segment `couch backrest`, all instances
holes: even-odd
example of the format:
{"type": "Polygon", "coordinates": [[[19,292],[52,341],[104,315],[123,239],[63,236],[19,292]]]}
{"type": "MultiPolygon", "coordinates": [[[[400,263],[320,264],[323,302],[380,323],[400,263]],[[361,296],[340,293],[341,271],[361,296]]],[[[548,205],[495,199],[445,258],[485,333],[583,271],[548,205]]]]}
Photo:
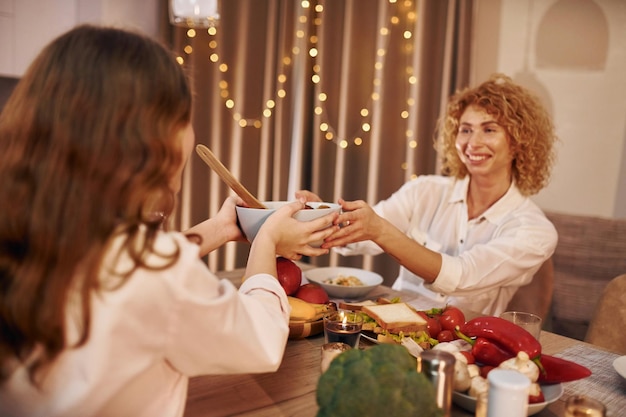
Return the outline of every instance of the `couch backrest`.
{"type": "Polygon", "coordinates": [[[546,212],[547,217],[553,222],[560,236],[553,258],[554,268],[554,291],[551,311],[553,332],[583,340],[597,304],[607,283],[615,277],[626,272],[626,219],[611,219],[598,217],[546,212]]]}

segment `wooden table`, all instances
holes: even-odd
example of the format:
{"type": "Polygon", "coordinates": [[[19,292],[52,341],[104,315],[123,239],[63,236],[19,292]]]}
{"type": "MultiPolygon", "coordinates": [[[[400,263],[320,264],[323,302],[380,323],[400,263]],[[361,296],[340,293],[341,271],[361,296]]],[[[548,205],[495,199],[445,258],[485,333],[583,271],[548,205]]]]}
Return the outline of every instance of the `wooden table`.
{"type": "MultiPolygon", "coordinates": [[[[320,375],[321,346],[324,342],[323,334],[303,339],[289,340],[283,361],[278,371],[274,373],[194,377],[190,381],[185,417],[256,416],[265,416],[269,417],[290,416],[304,417],[315,416],[318,409],[315,396],[317,383],[320,375]]],[[[579,341],[543,331],[540,338],[544,352],[548,354],[557,354],[568,348],[578,345],[593,346],[579,341]]],[[[563,415],[565,395],[535,416],[541,417],[557,417],[563,415]]],[[[381,295],[389,297],[402,294],[381,285],[371,296],[381,295]]],[[[474,416],[454,405],[452,416],[457,417],[474,416]]],[[[241,275],[240,271],[220,274],[224,277],[238,280],[241,275]]],[[[367,346],[368,342],[361,340],[362,347],[367,346]]]]}

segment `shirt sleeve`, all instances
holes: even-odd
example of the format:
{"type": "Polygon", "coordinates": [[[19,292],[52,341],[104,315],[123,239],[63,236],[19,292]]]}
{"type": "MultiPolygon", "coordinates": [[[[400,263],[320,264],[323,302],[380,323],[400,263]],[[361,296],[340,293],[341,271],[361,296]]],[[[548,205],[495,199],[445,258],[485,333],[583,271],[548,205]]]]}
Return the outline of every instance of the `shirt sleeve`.
{"type": "Polygon", "coordinates": [[[528,284],[543,262],[553,254],[558,238],[556,230],[552,224],[539,211],[533,212],[517,213],[501,224],[497,226],[495,236],[487,242],[475,245],[469,249],[455,256],[442,253],[442,265],[439,275],[433,283],[425,286],[431,290],[445,294],[462,295],[466,292],[472,292],[478,289],[493,289],[510,284],[516,287],[528,284]]]}
{"type": "Polygon", "coordinates": [[[289,332],[288,324],[290,309],[286,295],[276,278],[266,274],[255,275],[247,279],[238,290],[229,280],[219,280],[198,257],[195,251],[183,246],[180,258],[172,275],[179,278],[170,283],[174,299],[168,325],[168,337],[166,347],[166,359],[176,368],[187,375],[265,372],[275,371],[281,363],[289,332]]]}

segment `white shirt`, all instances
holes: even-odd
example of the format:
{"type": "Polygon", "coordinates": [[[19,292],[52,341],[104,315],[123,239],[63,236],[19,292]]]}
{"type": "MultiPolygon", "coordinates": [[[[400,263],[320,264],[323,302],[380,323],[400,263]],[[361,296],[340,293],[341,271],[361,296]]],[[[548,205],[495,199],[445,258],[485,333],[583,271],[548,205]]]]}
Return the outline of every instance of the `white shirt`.
{"type": "MultiPolygon", "coordinates": [[[[53,364],[44,381],[41,393],[29,384],[25,368],[19,368],[0,389],[0,415],[4,417],[22,416],[69,417],[109,416],[113,417],[175,417],[183,414],[187,393],[188,377],[205,374],[225,374],[275,371],[281,363],[288,335],[289,305],[284,291],[275,278],[265,274],[249,277],[237,291],[230,281],[217,279],[199,258],[198,248],[179,233],[162,233],[157,240],[158,250],[171,254],[177,244],[180,249],[180,258],[174,265],[163,270],[138,269],[120,288],[92,296],[92,318],[89,339],[83,347],[65,350],[53,364]]],[[[119,271],[130,264],[127,258],[116,263],[119,271]]],[[[74,324],[68,338],[75,340],[77,336],[74,324]]],[[[152,256],[150,264],[162,264],[163,260],[152,256]]],[[[69,314],[67,322],[75,323],[69,314]]]]}
{"type": "MultiPolygon", "coordinates": [[[[556,229],[539,208],[531,199],[522,195],[513,183],[506,194],[479,217],[468,221],[467,196],[469,177],[459,180],[449,177],[432,175],[419,177],[405,184],[388,199],[380,202],[372,208],[380,215],[417,242],[432,250],[442,254],[442,265],[439,275],[432,284],[426,284],[424,280],[402,267],[392,288],[420,294],[431,307],[441,307],[449,304],[490,315],[500,315],[518,288],[529,283],[543,262],[551,256],[555,249],[557,241],[556,229]]],[[[379,254],[383,250],[371,241],[352,244],[335,250],[344,255],[363,254],[379,254]]],[[[420,304],[420,308],[429,308],[420,304]]]]}

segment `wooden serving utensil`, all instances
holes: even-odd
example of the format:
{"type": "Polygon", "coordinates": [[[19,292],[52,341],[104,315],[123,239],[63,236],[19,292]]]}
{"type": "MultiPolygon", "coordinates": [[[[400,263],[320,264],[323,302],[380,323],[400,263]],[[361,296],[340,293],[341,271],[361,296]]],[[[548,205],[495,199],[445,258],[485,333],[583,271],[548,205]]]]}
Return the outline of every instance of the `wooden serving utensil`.
{"type": "Polygon", "coordinates": [[[238,195],[239,195],[246,204],[251,208],[256,208],[263,209],[267,208],[236,179],[233,175],[212,152],[209,148],[199,143],[196,147],[196,152],[207,165],[216,172],[221,179],[238,195]]]}

